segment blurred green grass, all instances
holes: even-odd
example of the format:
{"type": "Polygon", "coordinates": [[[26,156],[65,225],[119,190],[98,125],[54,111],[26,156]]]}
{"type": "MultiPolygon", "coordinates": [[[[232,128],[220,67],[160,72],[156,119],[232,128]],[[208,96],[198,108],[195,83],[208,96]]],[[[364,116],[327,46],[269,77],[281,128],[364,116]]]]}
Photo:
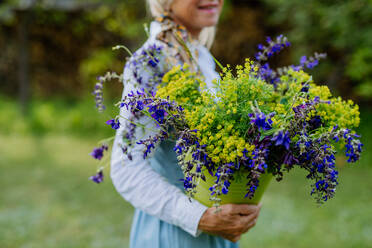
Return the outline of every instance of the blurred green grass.
{"type": "MultiPolygon", "coordinates": [[[[99,138],[103,137],[98,131],[89,136],[59,131],[33,134],[29,132],[22,133],[2,131],[0,133],[0,186],[2,190],[0,196],[0,247],[18,248],[23,247],[127,247],[133,209],[130,204],[124,201],[115,190],[109,178],[107,169],[104,184],[96,185],[87,179],[94,173],[97,165],[88,155],[99,138]]],[[[362,115],[362,124],[360,129],[366,146],[362,159],[358,164],[349,165],[340,162],[340,183],[336,197],[323,206],[317,207],[310,195],[310,182],[306,181],[304,172],[296,171],[287,176],[283,182],[272,182],[264,199],[264,204],[259,221],[255,228],[242,237],[241,247],[336,247],[372,247],[372,182],[371,149],[372,132],[369,126],[371,122],[371,113],[365,111],[362,115]]]]}
{"type": "Polygon", "coordinates": [[[0,247],[120,247],[128,242],[128,234],[131,221],[132,207],[118,196],[108,178],[104,184],[97,185],[88,180],[88,176],[95,172],[94,163],[88,154],[96,141],[80,138],[61,136],[2,136],[0,148],[0,162],[1,166],[0,185],[2,192],[0,196],[0,247]]]}
{"type": "MultiPolygon", "coordinates": [[[[133,208],[118,195],[109,180],[107,170],[104,184],[97,185],[86,179],[94,172],[94,162],[88,155],[95,141],[87,138],[83,139],[70,136],[31,136],[1,135],[0,152],[0,162],[1,166],[0,185],[2,191],[0,198],[0,247],[127,247],[133,208]]],[[[309,195],[310,185],[306,182],[302,171],[297,171],[280,183],[272,182],[264,199],[264,204],[259,221],[255,228],[243,237],[241,247],[287,247],[291,244],[295,247],[372,247],[372,190],[372,167],[360,164],[341,168],[339,189],[335,198],[322,207],[317,207],[309,195]]]]}

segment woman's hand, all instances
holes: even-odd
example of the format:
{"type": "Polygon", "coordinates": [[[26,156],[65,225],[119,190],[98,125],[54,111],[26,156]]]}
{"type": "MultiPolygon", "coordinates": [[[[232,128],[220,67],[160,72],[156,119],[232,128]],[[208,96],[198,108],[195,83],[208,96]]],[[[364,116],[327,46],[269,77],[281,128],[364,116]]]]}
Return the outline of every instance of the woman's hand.
{"type": "Polygon", "coordinates": [[[208,208],[204,213],[200,220],[199,224],[198,229],[203,231],[207,233],[214,234],[218,235],[233,242],[240,240],[242,234],[245,233],[256,224],[259,213],[261,208],[261,204],[257,205],[239,204],[224,204],[226,205],[221,205],[217,211],[215,207],[208,208]]]}

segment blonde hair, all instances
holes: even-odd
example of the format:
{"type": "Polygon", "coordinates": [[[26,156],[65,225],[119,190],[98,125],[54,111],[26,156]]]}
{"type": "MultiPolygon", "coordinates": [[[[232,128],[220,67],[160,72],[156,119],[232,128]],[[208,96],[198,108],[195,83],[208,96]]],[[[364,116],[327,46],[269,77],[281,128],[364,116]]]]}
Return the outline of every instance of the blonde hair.
{"type": "MultiPolygon", "coordinates": [[[[148,7],[150,10],[152,17],[155,18],[160,17],[162,13],[169,12],[169,11],[173,0],[147,0],[148,7]]],[[[207,27],[205,28],[200,32],[198,40],[199,40],[199,43],[205,46],[209,49],[210,49],[213,43],[215,36],[216,30],[216,26],[211,26],[213,27],[207,27]]]]}

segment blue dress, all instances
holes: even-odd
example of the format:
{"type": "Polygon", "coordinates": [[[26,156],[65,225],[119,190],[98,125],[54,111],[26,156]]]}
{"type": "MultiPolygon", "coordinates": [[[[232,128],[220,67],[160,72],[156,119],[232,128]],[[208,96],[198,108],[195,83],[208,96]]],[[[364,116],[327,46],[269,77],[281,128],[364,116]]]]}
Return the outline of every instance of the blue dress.
{"type": "MultiPolygon", "coordinates": [[[[239,243],[233,243],[220,237],[202,233],[196,238],[178,227],[165,222],[140,210],[136,209],[134,215],[132,227],[130,235],[130,248],[186,248],[190,247],[195,248],[237,248],[239,243]]],[[[151,167],[158,173],[167,179],[172,184],[182,189],[183,189],[183,184],[179,179],[183,178],[182,171],[178,165],[176,154],[173,150],[175,143],[176,142],[168,140],[162,142],[157,148],[150,160],[151,167]]]]}
{"type": "MultiPolygon", "coordinates": [[[[163,221],[136,208],[133,220],[130,236],[130,248],[186,248],[190,247],[197,248],[237,248],[239,243],[233,243],[220,237],[202,233],[196,238],[179,227],[163,221]]],[[[183,183],[179,180],[183,178],[182,171],[178,164],[176,154],[173,150],[176,141],[167,140],[159,144],[153,154],[149,159],[151,167],[159,174],[168,180],[168,182],[183,190],[183,183]]],[[[215,62],[206,47],[202,46],[199,49],[199,58],[198,63],[208,85],[210,86],[212,79],[220,77],[215,70],[215,62]]],[[[157,22],[152,22],[150,29],[150,39],[153,39],[160,28],[157,22]]]]}

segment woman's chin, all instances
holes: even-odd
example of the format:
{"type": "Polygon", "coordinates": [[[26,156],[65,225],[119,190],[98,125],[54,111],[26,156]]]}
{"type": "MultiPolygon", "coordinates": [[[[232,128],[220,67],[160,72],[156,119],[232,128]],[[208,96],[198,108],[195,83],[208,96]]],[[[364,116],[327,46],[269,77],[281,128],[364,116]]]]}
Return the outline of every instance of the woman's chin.
{"type": "Polygon", "coordinates": [[[200,18],[200,22],[199,20],[198,23],[202,28],[207,27],[209,27],[217,25],[218,21],[218,17],[212,17],[214,18],[207,17],[203,17],[205,18],[200,18]]]}

